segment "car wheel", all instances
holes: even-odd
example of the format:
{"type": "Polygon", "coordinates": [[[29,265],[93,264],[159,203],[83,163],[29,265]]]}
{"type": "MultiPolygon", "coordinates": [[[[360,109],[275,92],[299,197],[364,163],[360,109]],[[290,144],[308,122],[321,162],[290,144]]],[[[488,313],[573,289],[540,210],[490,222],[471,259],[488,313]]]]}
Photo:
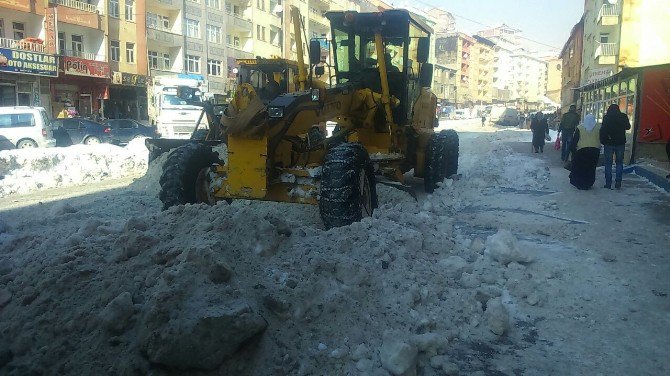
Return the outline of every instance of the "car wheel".
{"type": "Polygon", "coordinates": [[[87,137],[84,141],[84,144],[89,145],[96,145],[101,143],[101,140],[97,137],[93,136],[89,136],[91,137],[87,137]]]}
{"type": "Polygon", "coordinates": [[[18,142],[17,147],[19,149],[33,148],[37,148],[38,146],[36,142],[32,140],[28,139],[29,140],[22,140],[18,142]]]}

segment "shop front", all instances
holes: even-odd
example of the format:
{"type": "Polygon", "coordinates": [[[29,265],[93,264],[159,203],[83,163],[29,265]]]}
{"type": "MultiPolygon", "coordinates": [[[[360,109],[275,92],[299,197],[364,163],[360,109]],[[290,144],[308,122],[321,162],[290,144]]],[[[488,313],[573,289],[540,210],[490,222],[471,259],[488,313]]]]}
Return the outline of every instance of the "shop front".
{"type": "Polygon", "coordinates": [[[58,76],[58,58],[54,55],[19,49],[12,49],[0,48],[0,106],[40,106],[50,109],[49,79],[58,76]]]}
{"type": "Polygon", "coordinates": [[[628,115],[632,126],[627,135],[628,144],[626,156],[627,162],[634,163],[637,158],[642,157],[665,160],[665,145],[670,139],[670,64],[630,68],[625,68],[620,72],[612,76],[593,83],[580,88],[580,95],[582,111],[582,117],[589,113],[595,114],[597,122],[601,122],[610,104],[618,104],[620,110],[628,115]]]}
{"type": "Polygon", "coordinates": [[[105,103],[105,117],[118,119],[121,118],[128,118],[143,121],[148,121],[147,94],[147,76],[129,73],[114,71],[112,74],[112,82],[109,89],[109,96],[105,103]]]}
{"type": "Polygon", "coordinates": [[[104,112],[104,100],[109,98],[110,67],[108,63],[72,57],[62,57],[60,67],[61,75],[56,79],[52,80],[52,112],[54,117],[57,117],[64,108],[70,115],[90,118],[98,120],[104,112]]]}

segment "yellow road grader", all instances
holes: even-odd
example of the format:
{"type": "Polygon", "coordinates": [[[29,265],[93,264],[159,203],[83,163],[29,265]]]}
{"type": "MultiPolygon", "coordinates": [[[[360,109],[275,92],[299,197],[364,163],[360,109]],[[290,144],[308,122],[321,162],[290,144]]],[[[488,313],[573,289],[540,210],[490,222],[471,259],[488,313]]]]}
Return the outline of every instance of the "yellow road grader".
{"type": "MultiPolygon", "coordinates": [[[[436,132],[436,97],[430,90],[433,66],[428,61],[430,45],[430,28],[406,10],[389,10],[375,13],[361,13],[350,11],[325,13],[331,25],[332,66],[326,81],[316,79],[324,73],[319,39],[309,42],[309,64],[304,64],[299,22],[294,22],[298,61],[294,63],[279,60],[276,69],[255,69],[255,76],[241,72],[236,93],[220,123],[210,127],[204,140],[191,140],[172,150],[164,165],[160,196],[165,208],[180,204],[204,202],[212,204],[220,200],[247,199],[277,201],[318,205],[324,225],[328,228],[346,225],[371,215],[377,205],[376,182],[403,185],[405,173],[412,170],[415,177],[423,178],[425,190],[431,193],[440,181],[458,172],[458,134],[452,130],[436,132]],[[227,143],[227,161],[222,161],[211,149],[218,141],[227,143]],[[334,122],[338,126],[329,138],[325,131],[325,122],[334,122]]],[[[298,10],[292,8],[293,19],[299,19],[298,10]]],[[[154,141],[146,141],[149,149],[155,148],[154,141]]]]}

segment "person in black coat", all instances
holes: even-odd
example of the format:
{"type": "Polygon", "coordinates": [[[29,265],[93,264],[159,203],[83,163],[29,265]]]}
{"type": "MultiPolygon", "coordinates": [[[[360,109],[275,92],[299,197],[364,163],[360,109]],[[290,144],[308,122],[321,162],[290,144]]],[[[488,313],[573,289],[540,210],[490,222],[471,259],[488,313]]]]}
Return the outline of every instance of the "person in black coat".
{"type": "Polygon", "coordinates": [[[615,188],[619,189],[621,188],[623,169],[623,162],[626,140],[626,131],[632,128],[627,114],[621,112],[617,104],[611,104],[608,109],[603,119],[602,126],[600,130],[600,141],[604,148],[605,184],[604,188],[611,189],[612,177],[612,157],[615,156],[616,169],[615,188]]]}
{"type": "Polygon", "coordinates": [[[532,143],[533,149],[535,153],[543,153],[543,149],[545,144],[545,138],[549,131],[548,124],[546,119],[541,111],[540,111],[532,118],[530,127],[533,135],[532,139],[532,143]]]}

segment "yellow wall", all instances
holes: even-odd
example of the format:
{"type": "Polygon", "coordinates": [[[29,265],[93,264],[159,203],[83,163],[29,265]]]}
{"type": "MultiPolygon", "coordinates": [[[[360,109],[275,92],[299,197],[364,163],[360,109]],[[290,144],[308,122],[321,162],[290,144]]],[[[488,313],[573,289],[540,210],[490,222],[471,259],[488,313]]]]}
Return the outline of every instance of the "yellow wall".
{"type": "Polygon", "coordinates": [[[620,66],[634,67],[670,63],[670,3],[666,0],[625,0],[623,4],[622,12],[621,41],[619,62],[620,66]]]}

